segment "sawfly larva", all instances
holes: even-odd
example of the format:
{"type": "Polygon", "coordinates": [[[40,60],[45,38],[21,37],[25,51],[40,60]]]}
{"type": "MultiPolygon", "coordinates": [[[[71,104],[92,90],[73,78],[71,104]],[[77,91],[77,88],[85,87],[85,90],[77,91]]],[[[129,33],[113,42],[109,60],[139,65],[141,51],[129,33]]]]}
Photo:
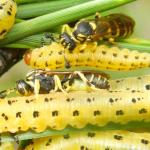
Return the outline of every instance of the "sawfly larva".
{"type": "Polygon", "coordinates": [[[12,92],[17,91],[20,95],[25,96],[33,95],[34,94],[38,96],[38,94],[44,94],[52,92],[61,91],[67,94],[66,92],[73,91],[81,90],[88,91],[96,90],[101,89],[107,89],[109,88],[108,77],[109,76],[104,73],[87,71],[76,71],[72,72],[58,71],[59,72],[53,71],[52,73],[52,71],[36,69],[28,73],[25,80],[17,80],[16,83],[16,87],[11,89],[0,91],[0,98],[3,98],[10,94],[12,92]]]}
{"type": "Polygon", "coordinates": [[[61,92],[57,92],[49,94],[40,95],[36,98],[35,96],[23,97],[18,97],[8,98],[0,101],[0,133],[5,132],[9,132],[14,133],[20,131],[28,131],[26,130],[31,129],[37,132],[41,132],[48,128],[59,130],[64,129],[68,125],[69,125],[75,128],[82,128],[89,124],[99,126],[104,126],[111,122],[125,124],[131,121],[142,121],[146,122],[150,121],[150,105],[149,92],[131,91],[115,92],[104,90],[100,90],[98,91],[94,91],[90,92],[80,91],[71,92],[66,95],[61,92]]]}
{"type": "Polygon", "coordinates": [[[115,131],[111,131],[91,132],[85,132],[73,133],[64,135],[48,137],[39,139],[32,140],[34,141],[24,149],[27,150],[73,150],[71,149],[76,150],[149,150],[150,148],[150,133],[137,133],[126,131],[121,131],[117,130],[115,131]]]}
{"type": "Polygon", "coordinates": [[[124,71],[137,69],[138,68],[149,67],[150,65],[150,54],[148,53],[141,53],[137,51],[131,51],[127,49],[119,49],[118,47],[114,47],[110,48],[108,46],[104,45],[99,45],[95,50],[89,43],[89,48],[87,48],[81,51],[70,53],[66,50],[64,50],[62,46],[59,44],[54,42],[50,45],[39,48],[34,49],[32,52],[27,52],[24,57],[25,63],[30,66],[34,68],[47,69],[53,70],[61,68],[80,67],[93,67],[101,69],[114,70],[120,70],[124,71]]]}
{"type": "Polygon", "coordinates": [[[69,49],[70,53],[75,48],[78,43],[91,42],[95,41],[100,40],[106,39],[113,43],[114,39],[125,38],[131,35],[133,31],[135,23],[133,19],[130,17],[123,14],[112,14],[102,17],[97,13],[96,14],[95,19],[87,20],[84,19],[76,23],[75,27],[72,30],[68,25],[64,25],[62,30],[62,34],[60,36],[60,42],[64,47],[65,48],[69,49]]]}
{"type": "Polygon", "coordinates": [[[126,90],[130,91],[128,90],[133,91],[131,90],[136,91],[134,90],[139,91],[143,91],[150,90],[150,75],[143,75],[145,76],[132,77],[117,79],[113,80],[109,80],[110,90],[121,91],[126,90]]]}
{"type": "Polygon", "coordinates": [[[2,142],[0,146],[0,150],[15,150],[14,144],[10,142],[2,142]]]}
{"type": "Polygon", "coordinates": [[[0,0],[0,39],[3,39],[5,34],[10,30],[13,25],[15,21],[15,17],[17,9],[17,6],[14,0],[0,0]]]}

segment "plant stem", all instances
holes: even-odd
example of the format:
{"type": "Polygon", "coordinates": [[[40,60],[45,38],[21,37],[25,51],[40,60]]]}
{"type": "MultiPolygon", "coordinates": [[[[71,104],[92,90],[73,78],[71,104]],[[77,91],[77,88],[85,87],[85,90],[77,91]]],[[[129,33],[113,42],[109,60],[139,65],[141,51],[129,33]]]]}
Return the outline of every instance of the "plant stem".
{"type": "Polygon", "coordinates": [[[30,18],[39,16],[52,12],[63,9],[68,7],[75,6],[75,5],[90,1],[90,0],[73,0],[65,1],[67,0],[63,0],[59,1],[51,1],[47,2],[35,3],[22,5],[18,6],[17,17],[18,18],[30,18]]]}

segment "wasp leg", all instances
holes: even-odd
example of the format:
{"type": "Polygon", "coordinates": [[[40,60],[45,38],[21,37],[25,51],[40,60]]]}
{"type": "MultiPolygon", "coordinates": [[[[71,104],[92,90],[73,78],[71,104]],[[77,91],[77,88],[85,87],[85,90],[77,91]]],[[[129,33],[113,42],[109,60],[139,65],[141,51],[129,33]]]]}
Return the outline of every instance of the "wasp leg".
{"type": "Polygon", "coordinates": [[[67,93],[62,87],[62,85],[60,79],[57,75],[54,75],[54,79],[55,85],[54,91],[55,93],[58,89],[61,90],[64,94],[68,94],[67,93]]]}
{"type": "Polygon", "coordinates": [[[95,15],[95,19],[97,20],[101,18],[101,16],[99,12],[96,12],[95,15]]]}
{"type": "Polygon", "coordinates": [[[62,26],[61,34],[62,33],[64,33],[65,32],[69,34],[70,36],[73,30],[68,24],[66,24],[62,26]]]}
{"type": "Polygon", "coordinates": [[[34,86],[34,93],[36,97],[37,99],[39,94],[40,88],[40,81],[37,79],[35,79],[35,82],[33,88],[34,86]]]}
{"type": "Polygon", "coordinates": [[[15,89],[9,89],[1,91],[0,92],[0,98],[2,99],[9,95],[10,93],[15,91],[15,89]]]}

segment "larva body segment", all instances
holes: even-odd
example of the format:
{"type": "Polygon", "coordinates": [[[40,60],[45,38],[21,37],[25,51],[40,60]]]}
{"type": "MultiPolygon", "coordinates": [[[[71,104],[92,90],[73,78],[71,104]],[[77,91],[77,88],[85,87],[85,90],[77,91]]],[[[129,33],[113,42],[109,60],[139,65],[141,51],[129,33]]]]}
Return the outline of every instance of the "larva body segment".
{"type": "Polygon", "coordinates": [[[0,3],[0,39],[2,39],[6,33],[10,30],[15,21],[15,17],[17,9],[17,6],[14,0],[1,0],[0,3]]]}
{"type": "Polygon", "coordinates": [[[119,131],[115,130],[117,131],[113,131],[93,132],[88,132],[74,133],[61,136],[55,136],[38,139],[33,140],[33,143],[32,143],[24,149],[27,150],[33,150],[31,149],[38,150],[72,150],[70,149],[77,150],[149,150],[150,148],[150,134],[148,133],[135,133],[127,131],[119,131]]]}
{"type": "Polygon", "coordinates": [[[0,150],[15,150],[14,145],[13,143],[9,142],[2,142],[0,146],[0,150]]]}
{"type": "Polygon", "coordinates": [[[27,64],[34,68],[47,68],[53,70],[66,67],[66,64],[70,64],[67,66],[74,67],[86,67],[84,66],[91,67],[95,67],[100,69],[119,70],[127,71],[128,70],[133,70],[138,68],[149,67],[150,63],[150,54],[146,53],[141,53],[137,51],[128,51],[130,50],[123,48],[125,49],[120,50],[119,48],[115,47],[109,48],[108,46],[104,45],[100,45],[95,49],[91,47],[88,50],[88,47],[81,51],[74,50],[72,53],[69,53],[68,50],[64,50],[62,46],[60,44],[56,43],[52,43],[51,45],[42,47],[43,48],[38,48],[28,53],[24,56],[24,59],[26,63],[27,64]]]}
{"type": "Polygon", "coordinates": [[[144,122],[150,121],[150,105],[149,92],[135,92],[137,91],[131,92],[132,91],[126,92],[111,92],[104,90],[101,90],[89,93],[84,91],[84,92],[79,91],[66,94],[60,92],[54,93],[49,94],[39,95],[37,100],[35,96],[25,97],[17,97],[5,99],[0,101],[0,133],[5,132],[10,132],[14,133],[18,131],[25,131],[29,129],[33,129],[34,131],[39,132],[43,131],[49,127],[53,129],[59,130],[63,129],[68,125],[77,128],[81,128],[88,124],[96,125],[99,126],[103,126],[110,122],[118,123],[123,124],[127,123],[130,121],[146,121],[144,122]]]}
{"type": "Polygon", "coordinates": [[[110,86],[110,90],[121,91],[125,90],[130,91],[128,90],[135,91],[143,91],[150,90],[150,75],[146,75],[142,76],[135,77],[123,78],[114,80],[110,80],[109,82],[110,86]]]}

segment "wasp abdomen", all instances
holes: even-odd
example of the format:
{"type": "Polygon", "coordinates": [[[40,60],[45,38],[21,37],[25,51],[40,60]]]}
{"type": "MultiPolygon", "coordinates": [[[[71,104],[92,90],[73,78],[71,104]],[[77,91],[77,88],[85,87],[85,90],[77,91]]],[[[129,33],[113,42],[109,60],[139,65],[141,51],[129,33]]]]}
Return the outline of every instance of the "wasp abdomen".
{"type": "Polygon", "coordinates": [[[97,35],[97,37],[105,39],[112,38],[125,38],[131,35],[133,31],[135,23],[133,19],[128,16],[121,14],[110,14],[110,15],[96,19],[96,25],[97,25],[95,36],[97,35]]]}

